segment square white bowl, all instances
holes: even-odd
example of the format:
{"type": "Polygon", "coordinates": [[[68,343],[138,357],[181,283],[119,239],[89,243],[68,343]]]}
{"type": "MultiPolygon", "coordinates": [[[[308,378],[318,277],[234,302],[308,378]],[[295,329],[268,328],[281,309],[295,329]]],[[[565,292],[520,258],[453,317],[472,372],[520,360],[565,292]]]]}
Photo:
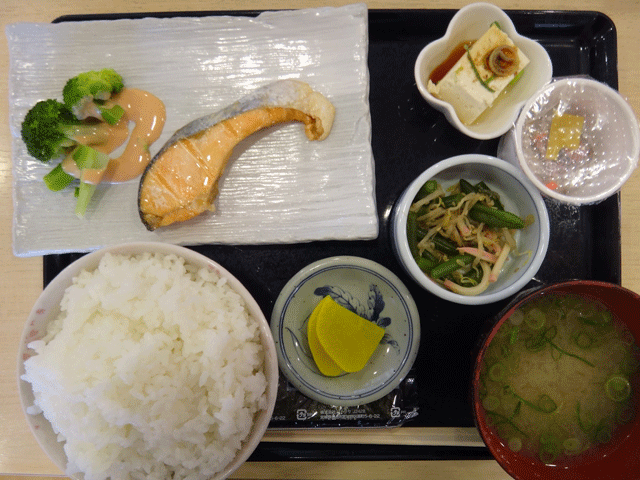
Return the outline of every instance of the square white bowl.
{"type": "Polygon", "coordinates": [[[414,74],[417,87],[424,99],[433,107],[443,113],[450,124],[469,137],[483,140],[496,138],[507,132],[514,123],[524,103],[540,88],[552,79],[552,65],[548,53],[539,43],[518,34],[513,23],[504,11],[489,3],[474,3],[461,8],[453,17],[443,37],[430,43],[420,52],[415,63],[414,74]],[[431,72],[446,59],[456,46],[465,41],[478,39],[490,26],[493,21],[499,22],[501,28],[530,60],[522,76],[505,96],[500,96],[488,110],[483,113],[477,121],[470,125],[462,124],[452,105],[433,96],[427,89],[428,78],[431,72]]]}

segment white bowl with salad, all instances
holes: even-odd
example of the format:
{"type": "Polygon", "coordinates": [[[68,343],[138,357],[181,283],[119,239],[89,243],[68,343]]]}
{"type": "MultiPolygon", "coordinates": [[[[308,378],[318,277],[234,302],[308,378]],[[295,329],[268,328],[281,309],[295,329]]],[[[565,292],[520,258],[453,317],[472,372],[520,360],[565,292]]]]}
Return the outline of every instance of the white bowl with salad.
{"type": "Polygon", "coordinates": [[[521,290],[535,276],[547,252],[550,229],[548,213],[541,194],[520,170],[502,159],[480,154],[466,154],[443,160],[423,172],[405,190],[394,206],[391,222],[391,231],[394,253],[402,266],[415,282],[431,293],[451,302],[473,305],[490,303],[505,299],[521,290]]]}

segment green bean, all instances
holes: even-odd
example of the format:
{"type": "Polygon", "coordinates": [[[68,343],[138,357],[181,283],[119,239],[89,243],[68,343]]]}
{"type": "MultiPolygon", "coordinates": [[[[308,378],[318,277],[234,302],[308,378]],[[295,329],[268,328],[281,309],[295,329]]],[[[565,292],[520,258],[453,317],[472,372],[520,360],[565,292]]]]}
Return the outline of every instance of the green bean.
{"type": "Polygon", "coordinates": [[[426,182],[419,190],[416,195],[414,202],[420,200],[436,191],[438,184],[436,180],[431,179],[426,182]]]}
{"type": "Polygon", "coordinates": [[[491,190],[485,182],[483,181],[478,182],[474,187],[471,183],[464,179],[460,179],[459,184],[460,190],[465,194],[476,193],[480,193],[485,195],[490,198],[493,202],[494,206],[500,210],[504,210],[504,207],[500,201],[500,197],[499,194],[491,190]]]}
{"type": "Polygon", "coordinates": [[[464,197],[464,194],[460,193],[456,193],[458,194],[453,194],[448,196],[442,197],[441,198],[444,207],[447,208],[455,207],[464,197]]]}
{"type": "Polygon", "coordinates": [[[437,258],[429,252],[425,251],[421,256],[418,247],[418,242],[417,225],[416,220],[417,216],[415,212],[409,211],[407,218],[407,238],[410,250],[413,257],[420,269],[426,273],[429,273],[430,271],[438,262],[437,258]]]}
{"type": "Polygon", "coordinates": [[[448,255],[457,255],[458,251],[456,243],[446,238],[440,234],[436,234],[432,239],[435,248],[440,251],[448,255]]]}
{"type": "Polygon", "coordinates": [[[441,263],[433,268],[431,271],[430,276],[435,279],[438,279],[449,274],[462,267],[471,263],[475,257],[471,255],[466,254],[464,255],[457,255],[446,261],[441,263]]]}
{"type": "Polygon", "coordinates": [[[417,235],[416,228],[417,230],[417,225],[416,221],[417,215],[415,212],[409,211],[407,218],[406,233],[410,251],[414,259],[418,259],[417,235]]]}
{"type": "Polygon", "coordinates": [[[491,207],[481,203],[476,203],[469,211],[469,216],[475,221],[483,223],[489,227],[494,228],[501,228],[505,227],[511,229],[521,229],[525,227],[524,221],[518,216],[510,212],[491,207]]]}
{"type": "Polygon", "coordinates": [[[460,179],[459,184],[460,190],[465,194],[474,193],[478,192],[478,189],[471,184],[471,183],[464,179],[460,179]]]}
{"type": "Polygon", "coordinates": [[[418,217],[422,217],[420,216],[424,215],[429,212],[429,205],[423,205],[419,207],[416,213],[417,218],[418,217]]]}
{"type": "Polygon", "coordinates": [[[417,262],[418,266],[424,273],[429,274],[433,268],[433,267],[437,265],[437,260],[433,261],[429,258],[425,256],[421,256],[416,259],[416,264],[417,262]]]}
{"type": "Polygon", "coordinates": [[[504,210],[504,207],[500,200],[500,195],[492,190],[488,186],[485,182],[481,181],[475,185],[476,192],[482,193],[490,197],[494,201],[494,206],[500,210],[504,210]]]}
{"type": "Polygon", "coordinates": [[[482,269],[476,266],[476,267],[471,268],[470,270],[465,276],[474,282],[473,284],[476,285],[480,283],[482,279],[483,273],[482,269]]]}
{"type": "MultiPolygon", "coordinates": [[[[427,234],[427,231],[420,227],[420,224],[416,222],[416,234],[415,239],[418,244],[427,234]]],[[[430,252],[426,250],[422,251],[422,256],[428,259],[428,260],[435,265],[439,262],[436,256],[430,252]]],[[[457,254],[457,249],[456,252],[457,254]]]]}

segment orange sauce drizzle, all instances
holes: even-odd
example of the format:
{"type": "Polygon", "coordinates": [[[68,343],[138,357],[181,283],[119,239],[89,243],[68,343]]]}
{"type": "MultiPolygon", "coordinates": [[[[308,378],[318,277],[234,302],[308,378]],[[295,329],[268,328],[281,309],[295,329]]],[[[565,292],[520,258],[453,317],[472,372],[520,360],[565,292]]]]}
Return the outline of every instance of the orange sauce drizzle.
{"type": "MultiPolygon", "coordinates": [[[[133,88],[125,88],[120,92],[112,97],[112,101],[118,104],[124,109],[125,113],[116,125],[100,124],[99,127],[108,130],[108,140],[104,143],[92,144],[90,137],[85,142],[100,152],[110,154],[122,145],[129,139],[122,154],[116,158],[112,158],[105,170],[85,170],[81,173],[84,182],[97,184],[101,182],[121,183],[135,178],[142,174],[150,159],[149,146],[158,139],[163,129],[166,118],[166,110],[162,101],[148,92],[133,88]],[[133,128],[129,134],[129,122],[135,123],[133,128]]],[[[62,163],[63,169],[69,174],[79,177],[80,172],[72,158],[68,156],[62,163]]]]}

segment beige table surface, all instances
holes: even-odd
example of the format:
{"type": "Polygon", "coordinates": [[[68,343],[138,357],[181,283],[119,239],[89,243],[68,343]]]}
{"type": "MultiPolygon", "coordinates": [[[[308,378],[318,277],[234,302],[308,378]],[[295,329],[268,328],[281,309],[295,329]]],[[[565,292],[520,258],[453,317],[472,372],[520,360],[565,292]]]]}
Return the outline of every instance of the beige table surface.
{"type": "MultiPolygon", "coordinates": [[[[354,3],[349,1],[313,0],[153,0],[68,0],[57,2],[46,0],[1,0],[0,15],[3,26],[0,44],[0,210],[0,479],[64,476],[40,449],[30,432],[18,401],[16,374],[16,357],[18,343],[25,319],[42,288],[42,258],[14,258],[11,247],[12,203],[11,146],[8,122],[8,75],[9,61],[4,26],[17,22],[50,22],[62,14],[77,14],[166,11],[253,10],[313,7],[354,3]]],[[[505,479],[510,478],[493,460],[477,461],[459,461],[363,462],[280,462],[246,463],[232,478],[335,479],[505,479]]],[[[629,100],[637,115],[640,111],[640,27],[640,0],[583,0],[579,1],[551,0],[497,0],[493,3],[504,9],[523,9],[584,10],[604,12],[617,25],[619,90],[629,100]]],[[[361,439],[361,432],[283,432],[266,434],[269,441],[322,441],[349,442],[354,440],[381,443],[398,443],[421,444],[426,437],[445,443],[476,434],[463,429],[400,429],[388,431],[367,431],[361,439]]],[[[635,173],[622,191],[622,285],[640,293],[640,174],[635,173]]],[[[368,8],[460,8],[472,1],[375,0],[367,2],[368,8]]]]}

